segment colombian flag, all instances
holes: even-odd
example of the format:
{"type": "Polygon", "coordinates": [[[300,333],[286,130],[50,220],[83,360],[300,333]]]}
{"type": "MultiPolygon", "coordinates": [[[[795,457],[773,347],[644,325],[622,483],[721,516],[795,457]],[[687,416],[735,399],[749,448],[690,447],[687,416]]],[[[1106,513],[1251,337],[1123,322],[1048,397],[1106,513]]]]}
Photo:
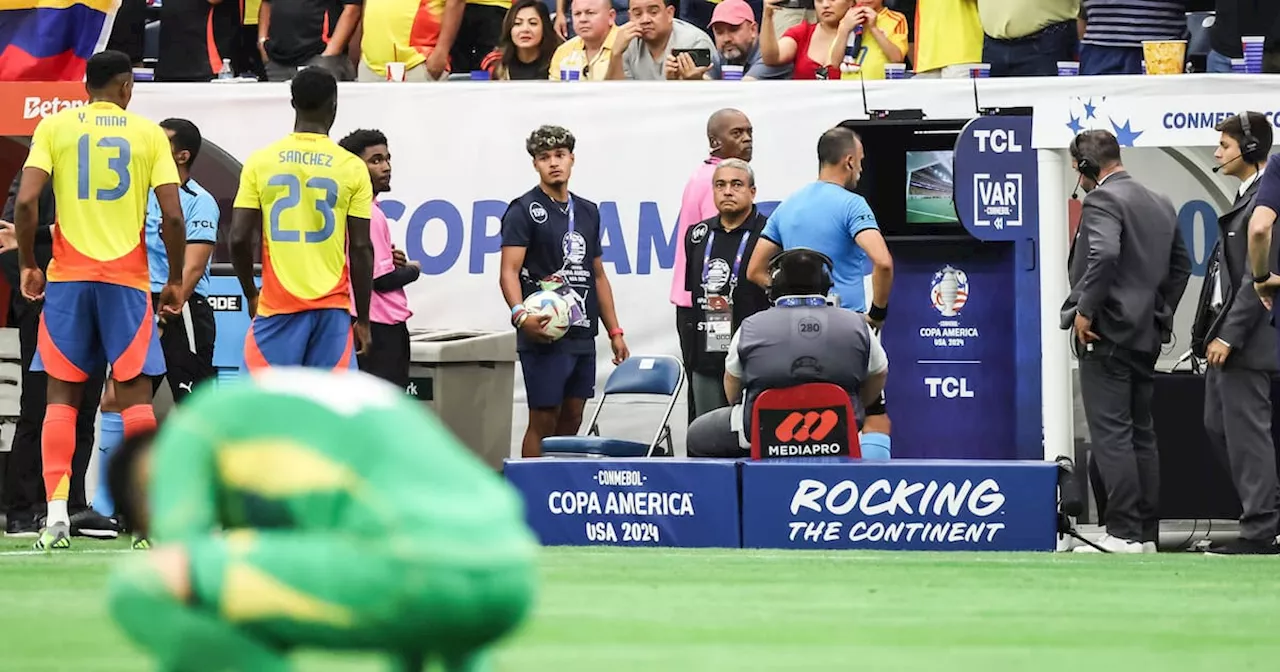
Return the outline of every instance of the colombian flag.
{"type": "Polygon", "coordinates": [[[84,77],[86,59],[104,48],[108,39],[120,0],[0,0],[0,81],[81,81],[84,77]]]}

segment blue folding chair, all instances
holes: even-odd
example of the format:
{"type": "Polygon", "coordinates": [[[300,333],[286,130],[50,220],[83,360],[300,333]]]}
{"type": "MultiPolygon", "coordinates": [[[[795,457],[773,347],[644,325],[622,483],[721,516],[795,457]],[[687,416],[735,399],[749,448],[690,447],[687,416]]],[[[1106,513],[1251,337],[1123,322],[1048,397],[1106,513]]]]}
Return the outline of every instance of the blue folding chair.
{"type": "Polygon", "coordinates": [[[678,358],[665,355],[633,355],[612,371],[606,382],[604,391],[587,425],[589,429],[586,435],[545,438],[542,443],[543,455],[549,457],[652,457],[659,444],[665,442],[667,455],[674,455],[669,420],[685,378],[683,366],[678,358]],[[597,420],[609,396],[619,394],[660,396],[668,398],[661,422],[651,442],[647,444],[629,440],[601,437],[597,420]]]}

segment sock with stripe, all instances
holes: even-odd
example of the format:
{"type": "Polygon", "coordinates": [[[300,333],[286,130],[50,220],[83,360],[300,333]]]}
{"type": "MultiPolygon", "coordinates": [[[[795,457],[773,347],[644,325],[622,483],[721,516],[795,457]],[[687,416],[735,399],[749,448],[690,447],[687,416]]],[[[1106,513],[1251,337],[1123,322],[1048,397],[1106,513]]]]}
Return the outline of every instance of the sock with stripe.
{"type": "Polygon", "coordinates": [[[107,476],[110,460],[115,451],[123,443],[124,431],[123,419],[120,413],[104,411],[101,415],[102,419],[100,431],[99,447],[98,483],[94,496],[93,507],[99,514],[109,517],[114,516],[114,503],[109,492],[107,476]]]}
{"type": "Polygon", "coordinates": [[[48,504],[47,525],[69,522],[67,509],[72,461],[76,444],[76,427],[78,411],[75,407],[63,404],[48,404],[42,427],[41,455],[43,468],[42,472],[48,504]]]}

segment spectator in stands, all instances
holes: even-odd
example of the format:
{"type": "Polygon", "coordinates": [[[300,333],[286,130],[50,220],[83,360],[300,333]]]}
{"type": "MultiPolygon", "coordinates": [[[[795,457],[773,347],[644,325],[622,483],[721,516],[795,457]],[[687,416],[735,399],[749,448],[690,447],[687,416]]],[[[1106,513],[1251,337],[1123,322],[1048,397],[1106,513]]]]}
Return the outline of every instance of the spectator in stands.
{"type": "MultiPolygon", "coordinates": [[[[728,108],[713,113],[707,121],[706,132],[711,154],[695,170],[683,189],[675,239],[682,241],[686,239],[693,225],[718,215],[713,186],[714,171],[721,161],[732,158],[750,162],[753,155],[753,128],[749,119],[739,110],[728,108]]],[[[670,301],[676,308],[677,333],[685,369],[692,370],[699,320],[693,306],[693,295],[686,285],[687,260],[684,244],[676,246],[670,301]]],[[[696,416],[693,394],[687,394],[686,398],[690,420],[696,416]]]]}
{"type": "Polygon", "coordinates": [[[848,35],[861,20],[861,14],[855,10],[854,0],[816,0],[817,22],[805,21],[791,27],[779,39],[773,26],[774,15],[778,8],[789,0],[766,0],[763,23],[760,35],[760,50],[763,62],[770,66],[793,65],[792,78],[798,80],[839,79],[839,65],[843,57],[848,35]]]}
{"type": "Polygon", "coordinates": [[[158,60],[154,74],[156,81],[181,82],[207,82],[220,74],[223,58],[232,58],[240,27],[239,7],[237,3],[225,1],[211,3],[207,0],[167,0],[160,8],[160,27],[158,60]]]}
{"type": "MultiPolygon", "coordinates": [[[[674,18],[676,0],[631,0],[629,10],[630,20],[618,30],[610,60],[607,80],[659,80],[674,78],[672,63],[672,51],[678,49],[705,49],[715,55],[715,45],[705,32],[689,23],[674,18]]],[[[709,68],[697,68],[699,79],[709,68]]],[[[691,74],[691,70],[680,74],[691,74]]]]}
{"type": "MultiPolygon", "coordinates": [[[[366,353],[358,356],[359,369],[393,383],[404,391],[409,386],[410,337],[406,322],[412,315],[404,288],[419,279],[421,271],[420,262],[408,260],[403,252],[395,249],[385,215],[375,199],[370,220],[370,235],[374,248],[374,274],[370,308],[370,344],[366,353]]],[[[342,147],[364,160],[369,170],[374,193],[383,194],[389,191],[391,182],[391,157],[386,136],[381,131],[361,129],[353,132],[339,142],[342,147]]]]}
{"type": "MultiPolygon", "coordinates": [[[[119,51],[126,54],[135,67],[143,66],[148,0],[122,0],[117,10],[105,49],[119,51]]],[[[197,0],[203,4],[206,0],[197,0]]]]}
{"type": "Polygon", "coordinates": [[[561,41],[551,26],[550,13],[541,0],[517,0],[507,13],[498,47],[482,61],[481,68],[490,72],[493,80],[548,80],[551,60],[561,41]]]}
{"type": "Polygon", "coordinates": [[[964,78],[969,76],[969,66],[982,60],[984,35],[976,0],[916,0],[913,12],[916,30],[912,60],[916,77],[945,78],[964,78]]]}
{"type": "Polygon", "coordinates": [[[982,62],[990,64],[992,77],[1019,76],[1057,76],[1057,61],[1076,61],[1078,48],[1077,19],[1080,13],[1080,0],[978,0],[978,9],[984,34],[982,62]]]}
{"type": "Polygon", "coordinates": [[[696,327],[694,341],[689,351],[686,364],[690,379],[689,395],[692,405],[689,421],[716,409],[728,406],[724,385],[725,363],[731,337],[745,319],[769,307],[767,296],[761,288],[745,279],[746,265],[767,219],[756,208],[754,202],[756,191],[754,174],[749,163],[741,159],[728,158],[715,167],[711,182],[717,214],[691,227],[680,244],[688,261],[683,288],[694,296],[693,310],[696,327]]]}
{"type": "MultiPolygon", "coordinates": [[[[330,72],[338,81],[349,81],[355,78],[354,68],[347,56],[347,45],[360,21],[362,0],[262,0],[259,12],[258,41],[269,81],[286,81],[291,79],[301,66],[320,67],[330,72]]],[[[375,5],[389,0],[373,0],[375,5]]]]}
{"type": "Polygon", "coordinates": [[[466,2],[457,36],[449,53],[452,72],[467,73],[483,69],[482,62],[487,55],[497,48],[504,33],[504,22],[512,4],[512,0],[465,0],[466,2]]]}
{"type": "MultiPolygon", "coordinates": [[[[681,0],[678,10],[678,17],[685,21],[699,27],[712,25],[714,19],[715,10],[719,7],[723,0],[681,0]]],[[[763,10],[763,0],[745,0],[751,13],[751,20],[753,24],[759,25],[763,10]]]]}
{"type": "Polygon", "coordinates": [[[240,24],[234,46],[231,55],[233,68],[238,75],[246,75],[255,77],[262,81],[267,81],[261,52],[258,47],[257,39],[258,33],[258,18],[263,0],[244,0],[241,7],[240,24]]]}
{"type": "MultiPolygon", "coordinates": [[[[690,457],[736,458],[748,455],[752,403],[763,391],[813,382],[834,383],[848,391],[861,428],[866,406],[873,404],[883,391],[887,376],[888,360],[877,336],[863,316],[827,304],[826,295],[832,289],[831,260],[819,252],[801,248],[782,253],[773,261],[773,283],[769,292],[776,306],[746,318],[732,336],[725,363],[724,394],[736,404],[701,416],[688,427],[687,452],[690,457]],[[797,338],[802,321],[819,327],[805,332],[808,338],[797,338]]],[[[863,457],[886,460],[890,452],[876,444],[864,441],[863,457]]]]}
{"type": "Polygon", "coordinates": [[[415,82],[444,81],[450,73],[449,55],[457,36],[465,9],[465,0],[375,0],[364,12],[359,70],[359,81],[384,81],[386,77],[386,63],[401,62],[405,64],[405,81],[415,82]]]}
{"type": "MultiPolygon", "coordinates": [[[[857,6],[853,9],[855,29],[860,25],[863,30],[860,53],[855,55],[857,67],[856,71],[842,69],[842,79],[882,79],[886,78],[885,65],[892,63],[904,63],[909,50],[909,33],[906,16],[886,7],[884,0],[857,0],[857,6]]],[[[845,45],[849,38],[845,34],[845,45]]]]}
{"type": "Polygon", "coordinates": [[[575,68],[581,80],[604,81],[607,75],[617,37],[616,12],[610,0],[573,0],[572,4],[574,37],[558,47],[553,55],[549,72],[549,79],[559,81],[567,78],[569,74],[566,65],[575,68]]]}
{"type": "MultiPolygon", "coordinates": [[[[21,170],[13,180],[0,222],[0,265],[11,287],[10,316],[8,324],[17,327],[22,367],[20,409],[5,470],[0,508],[6,512],[6,536],[35,538],[39,535],[45,506],[45,496],[41,465],[41,443],[47,391],[47,375],[43,372],[30,371],[35,350],[43,302],[27,302],[19,290],[18,254],[12,224],[21,176],[21,170]]],[[[77,418],[75,451],[72,462],[72,477],[68,504],[73,534],[102,538],[115,538],[119,532],[112,522],[89,509],[85,494],[85,476],[91,460],[95,438],[95,419],[106,373],[105,366],[92,371],[86,383],[77,418]]],[[[56,213],[51,180],[40,196],[35,252],[37,262],[43,271],[52,257],[53,237],[56,213]]]]}
{"type": "Polygon", "coordinates": [[[723,78],[722,65],[733,65],[743,67],[742,80],[777,79],[791,79],[791,66],[769,66],[764,64],[759,47],[759,29],[752,9],[745,0],[723,0],[715,6],[710,24],[719,58],[705,76],[709,79],[718,80],[723,78]]]}
{"type": "Polygon", "coordinates": [[[1243,58],[1242,36],[1265,36],[1263,71],[1269,73],[1280,73],[1280,3],[1275,0],[1217,0],[1215,7],[1215,19],[1210,34],[1212,48],[1207,58],[1207,71],[1213,73],[1232,73],[1231,59],[1243,58]]]}
{"type": "Polygon", "coordinates": [[[1144,60],[1142,41],[1183,39],[1186,34],[1185,0],[1083,0],[1080,17],[1082,31],[1079,75],[1141,74],[1144,60]]]}

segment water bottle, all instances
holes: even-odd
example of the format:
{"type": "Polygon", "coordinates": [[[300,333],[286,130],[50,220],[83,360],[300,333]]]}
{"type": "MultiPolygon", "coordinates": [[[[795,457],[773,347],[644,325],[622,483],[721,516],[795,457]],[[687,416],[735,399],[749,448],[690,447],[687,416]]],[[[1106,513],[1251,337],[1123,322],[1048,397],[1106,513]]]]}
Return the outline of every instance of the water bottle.
{"type": "Polygon", "coordinates": [[[218,74],[218,79],[223,80],[235,79],[235,74],[232,68],[230,59],[223,59],[221,69],[218,74]]]}

